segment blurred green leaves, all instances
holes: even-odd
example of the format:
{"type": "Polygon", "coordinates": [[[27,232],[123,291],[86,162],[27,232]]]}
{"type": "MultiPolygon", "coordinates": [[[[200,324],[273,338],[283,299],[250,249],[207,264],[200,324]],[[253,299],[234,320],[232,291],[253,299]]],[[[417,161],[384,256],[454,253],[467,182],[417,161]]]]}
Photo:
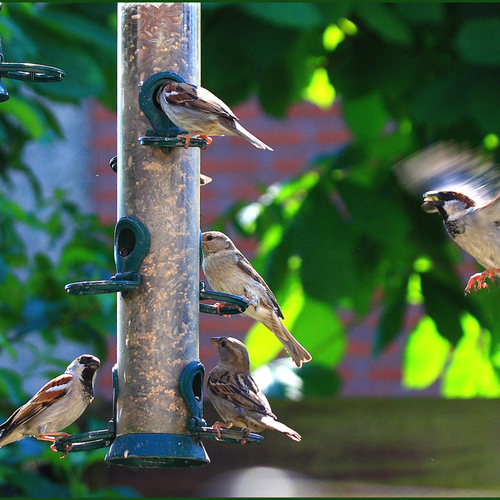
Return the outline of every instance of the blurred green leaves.
{"type": "MultiPolygon", "coordinates": [[[[84,300],[68,295],[63,286],[72,281],[108,278],[114,271],[112,247],[113,229],[100,223],[96,216],[82,213],[76,205],[68,201],[66,192],[58,190],[42,195],[36,177],[23,162],[23,149],[31,141],[50,141],[55,137],[62,137],[62,129],[50,107],[51,102],[70,102],[77,105],[91,97],[99,98],[113,110],[116,104],[116,4],[52,4],[4,3],[0,17],[0,32],[5,62],[28,62],[53,66],[64,70],[67,76],[59,83],[37,83],[2,79],[11,99],[0,105],[0,233],[0,351],[18,361],[19,352],[29,353],[31,359],[21,374],[9,368],[0,368],[0,412],[3,420],[32,395],[25,392],[26,381],[35,373],[41,382],[60,374],[68,364],[68,359],[57,359],[57,344],[63,339],[83,342],[104,362],[107,356],[107,337],[117,329],[114,297],[92,296],[84,300]],[[34,198],[35,208],[27,210],[24,204],[12,200],[11,175],[15,169],[31,182],[26,197],[34,198]]],[[[133,491],[106,489],[92,491],[83,480],[85,472],[96,456],[102,461],[104,451],[72,457],[63,461],[47,447],[29,438],[0,451],[0,495],[5,496],[105,496],[137,495],[133,491]]],[[[86,430],[89,422],[84,416],[68,430],[75,432],[86,430]]],[[[105,428],[105,422],[99,422],[97,428],[105,428]]]]}

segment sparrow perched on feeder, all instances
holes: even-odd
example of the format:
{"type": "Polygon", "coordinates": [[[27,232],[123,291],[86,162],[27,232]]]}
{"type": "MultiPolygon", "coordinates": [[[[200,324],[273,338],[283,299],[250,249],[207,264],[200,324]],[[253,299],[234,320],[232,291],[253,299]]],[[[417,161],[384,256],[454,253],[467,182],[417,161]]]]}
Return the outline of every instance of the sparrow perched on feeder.
{"type": "Polygon", "coordinates": [[[224,422],[215,422],[213,428],[217,429],[219,438],[221,437],[220,428],[230,428],[234,425],[242,428],[247,437],[251,431],[259,432],[265,429],[273,429],[283,433],[291,439],[297,442],[301,442],[301,437],[296,431],[277,421],[277,417],[273,414],[268,400],[258,387],[250,374],[250,361],[246,346],[237,339],[229,337],[217,337],[209,339],[218,350],[219,362],[208,374],[206,383],[208,397],[224,422]]]}
{"type": "Polygon", "coordinates": [[[186,83],[181,83],[173,81],[163,84],[158,93],[158,99],[162,109],[171,121],[179,128],[188,132],[187,134],[179,134],[177,138],[186,138],[185,146],[187,150],[191,138],[197,136],[207,138],[209,145],[213,140],[207,135],[224,135],[239,136],[245,139],[258,148],[273,151],[272,149],[250,133],[239,124],[238,119],[226,104],[205,88],[186,83]]]}
{"type": "Polygon", "coordinates": [[[307,351],[292,335],[281,322],[280,318],[284,319],[279,305],[273,293],[267,284],[244,256],[235,246],[231,239],[226,235],[217,231],[202,232],[203,270],[211,287],[216,291],[245,297],[250,303],[243,315],[261,322],[272,331],[292,358],[296,365],[300,368],[303,362],[309,362],[312,358],[307,351]]]}
{"type": "MultiPolygon", "coordinates": [[[[100,360],[93,355],[85,354],[75,359],[67,368],[65,372],[44,385],[28,402],[16,410],[0,427],[0,447],[20,440],[28,436],[32,436],[40,440],[55,442],[57,437],[68,437],[69,433],[59,432],[70,425],[81,416],[88,405],[94,399],[94,383],[97,371],[100,365],[100,360]]],[[[71,447],[70,444],[66,449],[66,454],[60,458],[65,458],[71,447]]],[[[53,444],[51,448],[56,451],[53,444]]]]}
{"type": "Polygon", "coordinates": [[[489,278],[494,281],[494,276],[500,272],[500,174],[491,156],[485,156],[462,145],[449,141],[434,144],[394,166],[395,171],[402,185],[408,188],[411,192],[422,191],[432,186],[433,190],[425,192],[422,208],[429,213],[439,212],[443,219],[446,230],[456,243],[477,260],[486,270],[470,277],[464,293],[489,287],[485,280],[489,278]]]}

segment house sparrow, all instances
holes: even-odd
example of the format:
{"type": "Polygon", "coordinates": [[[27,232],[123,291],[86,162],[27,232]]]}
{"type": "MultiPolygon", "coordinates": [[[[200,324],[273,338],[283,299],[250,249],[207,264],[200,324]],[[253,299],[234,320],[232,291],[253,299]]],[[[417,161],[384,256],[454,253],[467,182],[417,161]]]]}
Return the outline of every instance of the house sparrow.
{"type": "MultiPolygon", "coordinates": [[[[59,432],[70,425],[79,418],[94,397],[94,381],[101,361],[93,355],[85,354],[75,359],[67,368],[65,372],[44,385],[27,403],[16,410],[0,427],[0,447],[22,439],[29,435],[41,440],[55,442],[57,437],[68,437],[69,433],[59,432]]],[[[66,457],[72,445],[70,445],[66,448],[66,454],[60,458],[66,457]]],[[[53,444],[51,448],[55,451],[53,444]]]]}
{"type": "Polygon", "coordinates": [[[216,291],[245,297],[249,302],[249,306],[243,314],[262,323],[275,334],[298,367],[312,359],[311,355],[306,350],[292,335],[281,322],[280,318],[284,319],[279,305],[273,293],[263,279],[239,250],[235,246],[231,239],[223,233],[216,231],[202,232],[203,270],[211,287],[216,291]]]}
{"type": "Polygon", "coordinates": [[[250,361],[246,346],[237,339],[229,337],[217,337],[209,339],[218,350],[219,362],[208,374],[206,385],[209,398],[218,413],[224,422],[215,421],[213,428],[217,429],[219,438],[221,437],[220,428],[230,428],[234,425],[242,428],[247,437],[251,431],[259,432],[267,428],[276,430],[283,433],[291,439],[297,442],[301,442],[301,437],[296,431],[277,421],[277,417],[272,412],[269,402],[266,397],[257,386],[250,374],[250,361]]]}
{"type": "Polygon", "coordinates": [[[482,288],[490,288],[485,281],[488,277],[494,281],[494,277],[500,270],[500,175],[492,158],[471,150],[465,146],[450,141],[437,143],[395,165],[395,172],[402,184],[412,192],[421,191],[430,187],[434,189],[425,192],[422,208],[429,213],[439,212],[444,221],[444,225],[448,233],[462,248],[476,259],[486,270],[471,276],[465,289],[466,295],[473,289],[477,291],[482,288]]]}
{"type": "Polygon", "coordinates": [[[191,138],[197,136],[205,137],[210,145],[213,140],[206,135],[224,135],[239,136],[245,139],[258,148],[273,151],[272,149],[250,133],[239,124],[238,119],[227,105],[206,89],[191,84],[168,81],[160,89],[157,95],[161,108],[171,121],[179,128],[189,133],[177,135],[177,139],[186,138],[185,148],[187,149],[191,138]]]}

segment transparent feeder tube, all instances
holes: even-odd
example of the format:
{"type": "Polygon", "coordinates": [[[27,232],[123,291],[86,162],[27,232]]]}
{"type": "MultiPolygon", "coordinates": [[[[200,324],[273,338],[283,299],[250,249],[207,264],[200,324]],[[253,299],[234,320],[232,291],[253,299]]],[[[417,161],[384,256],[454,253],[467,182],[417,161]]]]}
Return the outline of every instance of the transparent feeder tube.
{"type": "Polygon", "coordinates": [[[151,125],[139,106],[139,94],[142,84],[151,76],[161,71],[174,71],[190,83],[199,84],[200,76],[199,32],[200,4],[190,3],[119,3],[118,48],[118,217],[132,216],[140,220],[150,232],[150,250],[140,266],[142,285],[125,299],[118,293],[118,367],[119,395],[117,401],[117,435],[143,433],[188,434],[186,427],[189,416],[178,389],[179,376],[185,366],[199,357],[199,218],[200,148],[174,148],[166,155],[160,148],[139,145],[138,137],[144,135],[151,125]]]}

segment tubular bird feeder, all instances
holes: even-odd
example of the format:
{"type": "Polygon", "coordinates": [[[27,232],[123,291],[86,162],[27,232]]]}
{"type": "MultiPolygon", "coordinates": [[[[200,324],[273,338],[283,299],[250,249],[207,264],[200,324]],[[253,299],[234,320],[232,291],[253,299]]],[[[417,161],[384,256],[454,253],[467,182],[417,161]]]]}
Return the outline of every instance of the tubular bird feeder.
{"type": "MultiPolygon", "coordinates": [[[[138,139],[151,124],[141,109],[139,99],[141,88],[151,76],[161,71],[173,71],[184,75],[191,81],[200,82],[200,5],[192,3],[118,3],[119,50],[118,55],[118,217],[135,217],[143,223],[150,235],[150,248],[140,266],[141,286],[126,296],[118,295],[117,369],[116,436],[106,457],[108,463],[144,467],[157,466],[174,467],[208,464],[209,459],[201,443],[193,439],[187,428],[189,413],[179,391],[178,382],[183,369],[190,363],[198,360],[199,332],[199,193],[200,163],[199,148],[173,148],[167,156],[160,149],[141,147],[138,139]]],[[[203,379],[195,376],[189,385],[194,397],[201,400],[203,379]]]]}
{"type": "Polygon", "coordinates": [[[106,430],[86,433],[59,439],[54,446],[60,452],[71,443],[71,452],[110,446],[105,460],[112,464],[139,467],[181,467],[203,465],[211,462],[200,440],[213,438],[223,442],[259,444],[263,436],[232,429],[216,430],[207,426],[202,415],[204,368],[199,359],[199,312],[230,315],[244,312],[249,303],[245,298],[206,290],[205,283],[199,281],[201,251],[200,228],[200,151],[208,142],[204,139],[192,139],[187,150],[183,141],[177,139],[180,130],[170,122],[157,103],[157,92],[166,80],[187,81],[200,85],[200,3],[125,3],[118,6],[118,155],[109,163],[118,176],[118,222],[115,229],[114,253],[117,273],[108,280],[71,283],[65,286],[68,293],[82,295],[117,292],[117,363],[113,370],[113,417],[106,430]],[[218,300],[223,303],[217,307],[199,302],[206,300],[218,300]]]}

